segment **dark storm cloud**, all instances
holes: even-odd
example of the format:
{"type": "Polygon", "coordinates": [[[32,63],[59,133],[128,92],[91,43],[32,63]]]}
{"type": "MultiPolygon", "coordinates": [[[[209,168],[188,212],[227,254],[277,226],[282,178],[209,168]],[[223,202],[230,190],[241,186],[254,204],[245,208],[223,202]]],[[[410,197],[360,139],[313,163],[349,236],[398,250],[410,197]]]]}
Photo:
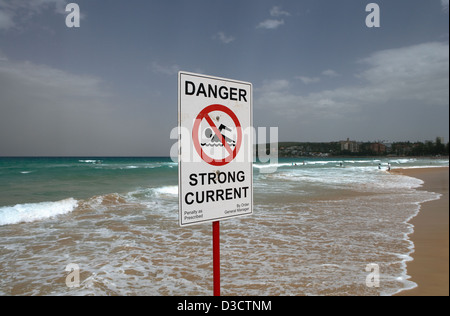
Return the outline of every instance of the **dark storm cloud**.
{"type": "Polygon", "coordinates": [[[137,118],[131,119],[124,114],[126,107],[116,102],[114,94],[106,88],[100,79],[90,76],[84,76],[76,75],[46,66],[34,64],[30,62],[11,62],[4,55],[0,55],[0,93],[1,97],[0,106],[1,113],[0,120],[0,155],[126,155],[130,152],[143,154],[148,153],[148,148],[139,149],[141,144],[146,144],[145,138],[149,136],[141,133],[146,123],[137,118]]]}
{"type": "Polygon", "coordinates": [[[383,139],[404,138],[421,139],[425,129],[439,134],[446,133],[441,127],[448,125],[449,95],[449,47],[447,43],[433,42],[408,47],[379,51],[354,63],[360,63],[366,70],[353,74],[359,80],[358,84],[347,84],[335,89],[329,89],[307,94],[300,94],[293,92],[290,80],[269,81],[259,89],[257,103],[264,107],[264,110],[287,121],[295,120],[300,124],[290,131],[299,137],[310,134],[311,128],[315,127],[313,138],[318,141],[325,140],[331,135],[357,134],[360,139],[370,139],[375,133],[383,139]],[[422,121],[422,125],[417,125],[417,121],[422,121]]]}

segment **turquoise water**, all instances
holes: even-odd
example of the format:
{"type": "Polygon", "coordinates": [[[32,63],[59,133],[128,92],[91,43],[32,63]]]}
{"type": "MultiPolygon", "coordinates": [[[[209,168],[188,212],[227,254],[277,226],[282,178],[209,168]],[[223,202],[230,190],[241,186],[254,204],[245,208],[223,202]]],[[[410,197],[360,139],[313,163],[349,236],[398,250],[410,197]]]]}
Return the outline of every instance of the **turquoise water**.
{"type": "MultiPolygon", "coordinates": [[[[184,228],[178,227],[178,188],[177,165],[169,158],[0,158],[0,295],[210,295],[212,291],[211,270],[211,226],[206,224],[184,228]],[[77,264],[81,271],[79,287],[69,288],[65,282],[68,272],[64,269],[70,264],[77,264]]],[[[275,162],[254,164],[254,216],[222,222],[222,294],[227,295],[388,295],[416,286],[407,275],[406,264],[414,247],[408,237],[414,228],[407,222],[420,210],[420,203],[439,198],[438,194],[420,190],[422,184],[420,180],[386,172],[389,162],[392,168],[430,168],[450,165],[447,159],[350,159],[316,158],[312,159],[281,159],[275,162]],[[378,264],[381,272],[379,289],[366,286],[367,264],[378,264]]]]}
{"type": "MultiPolygon", "coordinates": [[[[84,199],[97,195],[112,193],[123,193],[132,191],[142,187],[152,188],[177,185],[177,165],[169,157],[107,158],[98,157],[92,158],[84,158],[80,157],[68,158],[0,158],[0,206],[5,206],[24,203],[33,203],[59,200],[71,197],[77,199],[84,199]]],[[[321,170],[334,170],[331,175],[326,171],[327,177],[340,177],[340,171],[344,170],[349,171],[351,167],[357,170],[372,169],[377,168],[380,163],[384,171],[387,167],[387,162],[391,163],[392,168],[434,167],[448,165],[448,160],[442,159],[344,159],[328,158],[306,159],[282,159],[275,163],[255,163],[255,176],[257,180],[259,172],[280,172],[298,170],[304,170],[314,172],[320,175],[321,170]],[[335,169],[341,166],[345,169],[335,169]]]]}
{"type": "Polygon", "coordinates": [[[93,158],[77,158],[0,158],[0,206],[12,205],[22,203],[32,203],[50,201],[55,201],[71,197],[77,199],[85,199],[97,195],[117,192],[122,193],[127,192],[142,186],[176,185],[177,177],[177,164],[172,162],[169,158],[103,158],[99,157],[93,158]]]}

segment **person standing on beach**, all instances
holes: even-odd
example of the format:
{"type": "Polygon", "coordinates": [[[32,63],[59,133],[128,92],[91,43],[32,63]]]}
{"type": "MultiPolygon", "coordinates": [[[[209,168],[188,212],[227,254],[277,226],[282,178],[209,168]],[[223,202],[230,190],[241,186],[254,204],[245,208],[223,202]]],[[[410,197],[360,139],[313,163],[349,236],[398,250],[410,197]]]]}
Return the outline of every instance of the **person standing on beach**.
{"type": "Polygon", "coordinates": [[[389,162],[388,165],[387,171],[390,172],[391,170],[391,165],[389,162]]]}

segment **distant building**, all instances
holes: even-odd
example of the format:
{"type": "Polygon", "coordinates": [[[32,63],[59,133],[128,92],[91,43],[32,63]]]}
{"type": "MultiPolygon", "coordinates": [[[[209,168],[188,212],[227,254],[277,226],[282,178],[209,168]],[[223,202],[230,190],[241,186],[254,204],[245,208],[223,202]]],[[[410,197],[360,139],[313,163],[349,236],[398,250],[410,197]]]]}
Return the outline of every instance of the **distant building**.
{"type": "Polygon", "coordinates": [[[359,144],[355,141],[350,141],[348,137],[346,141],[340,141],[341,149],[341,151],[349,151],[353,153],[355,153],[359,152],[359,144]]]}
{"type": "Polygon", "coordinates": [[[386,152],[388,152],[388,153],[392,151],[392,143],[390,142],[383,142],[383,143],[386,147],[386,152]]]}
{"type": "Polygon", "coordinates": [[[377,154],[382,154],[386,153],[386,146],[383,144],[378,142],[376,143],[371,143],[370,146],[370,150],[373,152],[377,154]]]}

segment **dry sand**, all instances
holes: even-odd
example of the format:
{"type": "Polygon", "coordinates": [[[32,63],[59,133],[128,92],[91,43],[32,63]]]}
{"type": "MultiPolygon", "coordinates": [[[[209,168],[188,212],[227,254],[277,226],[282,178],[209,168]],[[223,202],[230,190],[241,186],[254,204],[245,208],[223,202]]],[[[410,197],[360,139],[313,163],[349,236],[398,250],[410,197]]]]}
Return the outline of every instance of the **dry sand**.
{"type": "Polygon", "coordinates": [[[410,237],[416,249],[412,255],[413,261],[407,263],[407,269],[412,281],[419,285],[414,289],[399,293],[400,296],[449,296],[449,168],[427,168],[425,169],[411,169],[395,170],[394,172],[421,179],[425,182],[422,189],[428,191],[443,194],[439,200],[423,203],[420,211],[418,215],[409,222],[414,225],[414,232],[410,237]]]}

